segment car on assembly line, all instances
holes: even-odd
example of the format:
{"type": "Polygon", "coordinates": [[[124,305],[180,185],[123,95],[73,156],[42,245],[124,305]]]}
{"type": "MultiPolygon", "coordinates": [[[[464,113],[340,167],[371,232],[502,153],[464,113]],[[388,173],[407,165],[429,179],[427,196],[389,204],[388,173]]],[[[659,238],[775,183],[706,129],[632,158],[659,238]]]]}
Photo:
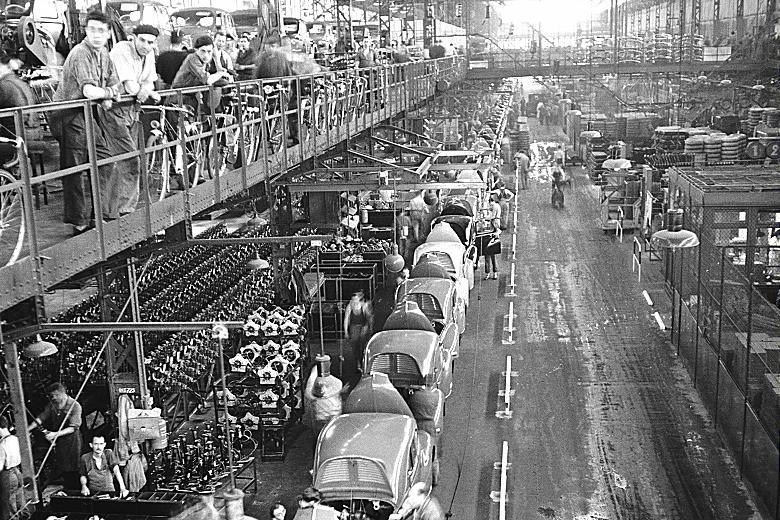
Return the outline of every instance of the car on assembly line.
{"type": "Polygon", "coordinates": [[[287,17],[283,17],[283,29],[284,33],[290,40],[292,51],[305,54],[311,54],[312,50],[312,41],[308,29],[307,24],[303,21],[297,18],[287,17]]]}
{"type": "MultiPolygon", "coordinates": [[[[450,228],[447,240],[440,240],[441,235],[433,232],[447,223],[440,223],[429,235],[427,241],[416,248],[414,252],[413,270],[419,266],[428,263],[438,264],[443,267],[456,285],[458,297],[468,304],[470,291],[474,285],[474,268],[477,258],[477,251],[475,246],[465,247],[455,232],[450,228]]],[[[417,275],[410,273],[410,277],[417,277],[422,275],[417,275]]]]}
{"type": "Polygon", "coordinates": [[[194,7],[192,8],[180,9],[171,13],[171,20],[175,29],[179,30],[185,35],[190,36],[193,42],[200,36],[207,35],[212,37],[219,32],[223,32],[237,40],[236,28],[231,13],[223,9],[212,7],[194,7]]]}
{"type": "Polygon", "coordinates": [[[280,44],[280,36],[279,17],[273,5],[267,0],[260,0],[260,9],[247,9],[234,11],[231,13],[237,34],[239,35],[246,33],[250,34],[250,46],[256,50],[263,49],[266,45],[274,46],[280,44]]]}
{"type": "Polygon", "coordinates": [[[160,51],[164,51],[169,49],[171,44],[171,36],[173,29],[173,25],[170,18],[168,9],[163,3],[152,0],[136,0],[134,1],[108,1],[107,5],[115,10],[119,16],[119,21],[123,26],[127,34],[131,34],[134,27],[141,24],[150,25],[158,29],[159,33],[157,40],[157,46],[160,51]]]}
{"type": "Polygon", "coordinates": [[[373,335],[366,345],[363,362],[363,373],[380,372],[387,374],[393,385],[401,391],[429,388],[441,390],[445,398],[451,394],[453,387],[451,349],[456,348],[455,343],[458,339],[457,331],[444,339],[439,336],[421,312],[422,318],[409,326],[415,328],[380,331],[373,335]],[[427,328],[422,320],[427,322],[427,328]]]}
{"type": "Polygon", "coordinates": [[[430,434],[418,428],[415,419],[402,413],[345,413],[335,418],[320,432],[315,449],[312,474],[313,486],[321,492],[323,505],[332,507],[337,513],[347,510],[351,518],[371,518],[386,519],[400,508],[412,485],[419,481],[432,486],[435,455],[433,442],[430,434]]]}
{"type": "MultiPolygon", "coordinates": [[[[428,318],[438,333],[442,334],[448,327],[454,326],[460,336],[465,330],[466,324],[466,302],[458,296],[455,284],[442,269],[443,273],[435,277],[431,276],[421,277],[411,277],[397,287],[395,295],[396,305],[406,302],[414,302],[422,313],[428,318]]],[[[458,352],[453,352],[453,357],[458,357],[458,352]]]]}

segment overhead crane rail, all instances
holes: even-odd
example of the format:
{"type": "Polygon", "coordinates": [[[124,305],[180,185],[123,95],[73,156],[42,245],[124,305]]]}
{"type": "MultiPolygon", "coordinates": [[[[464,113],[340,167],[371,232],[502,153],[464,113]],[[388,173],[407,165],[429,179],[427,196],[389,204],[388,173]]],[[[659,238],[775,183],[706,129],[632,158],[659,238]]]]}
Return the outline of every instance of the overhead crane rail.
{"type": "MultiPolygon", "coordinates": [[[[0,117],[13,118],[21,156],[15,181],[4,177],[0,183],[0,198],[20,205],[14,209],[26,231],[20,257],[8,265],[0,261],[0,311],[35,296],[81,272],[204,211],[263,182],[269,194],[270,181],[307,159],[315,157],[345,140],[419,105],[436,93],[437,85],[455,83],[464,77],[467,63],[462,58],[452,57],[434,60],[345,71],[329,71],[310,75],[239,82],[220,91],[212,86],[163,91],[162,109],[150,109],[157,116],[166,112],[165,117],[154,117],[157,140],[140,139],[140,150],[102,159],[95,150],[95,104],[86,100],[46,104],[0,111],[0,117]],[[93,215],[103,215],[103,203],[100,196],[98,168],[107,164],[137,159],[141,173],[141,203],[136,211],[112,221],[95,220],[95,228],[73,237],[52,236],[51,228],[44,234],[44,213],[35,209],[33,195],[53,181],[82,172],[89,173],[93,215]],[[82,110],[86,121],[86,138],[89,145],[87,163],[34,176],[30,165],[24,121],[28,118],[68,110],[82,110]],[[163,178],[169,182],[178,173],[181,190],[166,189],[163,178]],[[210,102],[221,98],[230,101],[210,102]]],[[[0,225],[0,233],[11,233],[0,225]]]]}

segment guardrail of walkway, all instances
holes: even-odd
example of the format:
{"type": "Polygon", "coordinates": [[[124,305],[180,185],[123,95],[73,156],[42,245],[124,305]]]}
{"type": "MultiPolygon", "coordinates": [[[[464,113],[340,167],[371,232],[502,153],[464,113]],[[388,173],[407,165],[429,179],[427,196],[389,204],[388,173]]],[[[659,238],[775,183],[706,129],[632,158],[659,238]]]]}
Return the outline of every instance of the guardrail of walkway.
{"type": "MultiPolygon", "coordinates": [[[[12,182],[7,177],[0,185],[0,197],[17,201],[25,231],[19,258],[8,265],[0,258],[0,310],[6,309],[66,279],[205,210],[262,182],[270,189],[270,180],[306,159],[312,158],[357,134],[432,97],[440,80],[457,81],[465,75],[465,60],[453,57],[442,59],[263,80],[242,81],[223,88],[201,87],[162,91],[162,108],[145,108],[142,120],[148,129],[155,120],[159,138],[150,142],[149,135],[139,132],[137,150],[107,153],[99,147],[100,131],[110,126],[95,103],[84,100],[0,110],[0,121],[13,121],[14,132],[28,146],[22,147],[22,155],[32,156],[33,161],[22,160],[12,182]],[[64,234],[61,213],[50,208],[36,209],[34,201],[50,184],[89,174],[85,193],[96,193],[91,199],[87,196],[85,214],[102,215],[107,207],[105,178],[99,171],[134,162],[141,173],[138,210],[111,221],[95,220],[95,228],[74,237],[64,234]],[[83,118],[85,147],[83,163],[43,173],[39,171],[47,156],[57,149],[57,142],[48,138],[42,147],[31,145],[24,125],[25,117],[48,119],[71,116],[83,118]],[[168,193],[161,194],[160,182],[166,171],[172,184],[168,193]],[[288,142],[289,130],[297,131],[297,139],[288,142]],[[173,108],[192,106],[191,113],[173,108]],[[231,102],[215,103],[220,97],[231,102]]],[[[125,97],[120,104],[131,106],[135,99],[125,97]]],[[[13,232],[0,227],[6,238],[13,232]]]]}

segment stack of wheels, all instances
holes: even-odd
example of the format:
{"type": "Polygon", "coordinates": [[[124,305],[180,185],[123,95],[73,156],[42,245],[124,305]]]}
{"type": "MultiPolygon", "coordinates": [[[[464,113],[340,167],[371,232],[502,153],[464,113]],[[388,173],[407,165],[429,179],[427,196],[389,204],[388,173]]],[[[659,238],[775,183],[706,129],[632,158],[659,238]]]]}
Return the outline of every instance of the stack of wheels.
{"type": "Polygon", "coordinates": [[[760,123],[764,112],[764,108],[760,107],[751,107],[748,111],[748,121],[747,125],[748,135],[752,136],[754,134],[756,126],[760,123]]]}
{"type": "Polygon", "coordinates": [[[689,135],[678,126],[665,126],[661,127],[656,127],[653,138],[653,147],[664,152],[676,152],[684,150],[685,140],[689,135]]]}
{"type": "Polygon", "coordinates": [[[646,56],[650,56],[652,60],[646,60],[653,63],[670,63],[672,60],[672,37],[670,34],[662,33],[655,33],[648,36],[650,36],[647,47],[647,52],[646,56]]]}
{"type": "Polygon", "coordinates": [[[718,135],[710,135],[704,139],[704,147],[706,155],[706,160],[709,165],[715,164],[721,162],[722,144],[722,137],[718,135]]]}
{"type": "Polygon", "coordinates": [[[738,160],[741,152],[742,140],[740,136],[744,136],[744,134],[736,134],[728,136],[722,138],[721,153],[721,160],[726,163],[733,163],[738,160]]]}
{"type": "Polygon", "coordinates": [[[620,38],[618,59],[620,63],[625,63],[638,64],[642,62],[644,58],[644,44],[641,38],[634,36],[622,36],[620,38]]]}
{"type": "Polygon", "coordinates": [[[780,109],[772,107],[764,108],[762,115],[762,119],[768,127],[772,128],[776,128],[780,127],[780,109]]]}
{"type": "Polygon", "coordinates": [[[694,135],[685,139],[684,150],[686,154],[694,155],[695,159],[695,164],[703,164],[706,159],[705,152],[705,137],[701,135],[694,135]]]}

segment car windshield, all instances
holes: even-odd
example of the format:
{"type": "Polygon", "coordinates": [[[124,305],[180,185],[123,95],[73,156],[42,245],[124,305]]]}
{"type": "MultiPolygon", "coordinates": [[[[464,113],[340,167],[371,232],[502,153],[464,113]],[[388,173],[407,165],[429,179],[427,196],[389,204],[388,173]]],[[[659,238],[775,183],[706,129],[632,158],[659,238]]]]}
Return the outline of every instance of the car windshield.
{"type": "Polygon", "coordinates": [[[298,22],[294,23],[286,22],[284,25],[284,29],[286,34],[297,34],[298,32],[298,22]]]}
{"type": "Polygon", "coordinates": [[[234,22],[236,26],[248,26],[257,27],[257,14],[233,14],[234,22]]]}
{"type": "Polygon", "coordinates": [[[121,22],[126,23],[131,22],[136,23],[141,20],[141,10],[142,8],[140,2],[109,2],[108,5],[118,12],[121,22]]]}
{"type": "Polygon", "coordinates": [[[212,27],[215,23],[214,13],[207,10],[182,10],[174,13],[172,16],[174,23],[177,27],[186,26],[191,26],[212,27]]]}

